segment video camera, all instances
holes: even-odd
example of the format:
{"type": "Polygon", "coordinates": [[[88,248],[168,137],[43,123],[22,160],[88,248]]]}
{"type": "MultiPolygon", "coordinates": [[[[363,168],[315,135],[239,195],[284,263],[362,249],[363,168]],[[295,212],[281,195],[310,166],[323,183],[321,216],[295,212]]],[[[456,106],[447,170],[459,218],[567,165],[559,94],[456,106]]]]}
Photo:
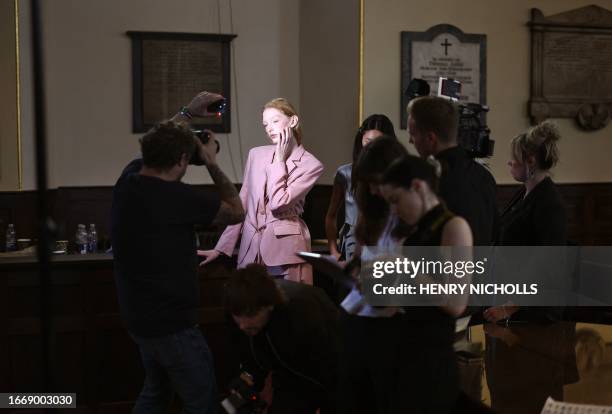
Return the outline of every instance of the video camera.
{"type": "Polygon", "coordinates": [[[222,406],[228,414],[258,414],[263,413],[267,406],[260,396],[255,390],[252,376],[246,372],[242,372],[240,376],[232,380],[229,385],[230,395],[221,402],[222,406]]]}
{"type": "MultiPolygon", "coordinates": [[[[494,140],[490,140],[490,129],[487,127],[484,115],[489,111],[489,107],[475,103],[458,103],[461,90],[461,83],[453,79],[440,77],[438,87],[438,96],[445,98],[457,103],[459,114],[459,122],[457,138],[458,145],[465,149],[472,158],[485,158],[493,155],[494,147],[494,140]]],[[[422,79],[415,78],[411,80],[405,92],[405,94],[409,101],[420,96],[426,96],[430,94],[430,88],[428,82],[422,79]]]]}

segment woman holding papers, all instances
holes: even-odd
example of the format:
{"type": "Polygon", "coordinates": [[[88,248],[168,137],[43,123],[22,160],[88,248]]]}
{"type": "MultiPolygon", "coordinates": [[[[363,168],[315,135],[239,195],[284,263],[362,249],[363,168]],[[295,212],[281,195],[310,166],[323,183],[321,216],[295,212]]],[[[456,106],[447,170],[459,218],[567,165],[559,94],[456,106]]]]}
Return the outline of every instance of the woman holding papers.
{"type": "Polygon", "coordinates": [[[394,137],[381,137],[363,148],[353,172],[353,180],[352,185],[358,209],[358,215],[355,230],[355,236],[359,246],[356,253],[363,260],[371,260],[372,252],[364,246],[375,246],[380,249],[387,249],[399,244],[397,228],[399,222],[397,216],[392,213],[380,190],[381,179],[387,167],[396,159],[408,154],[404,146],[394,137]]]}
{"type": "MultiPolygon", "coordinates": [[[[390,312],[373,312],[367,315],[360,311],[345,317],[343,322],[345,349],[341,361],[339,403],[340,413],[449,413],[458,395],[458,376],[453,348],[454,326],[453,317],[462,311],[464,307],[446,308],[425,307],[417,308],[393,307],[390,312]]],[[[454,216],[444,209],[435,193],[437,177],[435,168],[420,158],[408,155],[406,151],[396,151],[397,156],[382,161],[386,167],[378,170],[369,170],[367,174],[358,167],[374,164],[381,159],[367,159],[376,153],[375,146],[392,146],[382,137],[365,149],[356,169],[357,199],[361,194],[360,217],[357,226],[358,239],[366,245],[387,248],[397,247],[406,236],[406,243],[425,245],[441,244],[470,246],[472,242],[470,229],[465,220],[454,216]],[[394,217],[395,226],[389,229],[389,217],[394,217]]]]}
{"type": "MultiPolygon", "coordinates": [[[[409,412],[428,412],[445,413],[450,411],[455,403],[459,394],[458,372],[453,345],[455,337],[455,318],[462,314],[467,303],[467,296],[452,296],[448,305],[436,306],[422,306],[404,307],[404,314],[397,316],[403,320],[405,328],[399,336],[402,351],[398,354],[398,365],[411,372],[410,376],[400,378],[405,388],[410,389],[415,398],[409,412]]],[[[382,180],[381,190],[391,209],[407,226],[407,236],[403,242],[403,246],[431,246],[468,247],[473,245],[472,233],[466,220],[449,211],[436,193],[440,166],[432,156],[426,160],[413,156],[407,156],[394,162],[386,172],[382,180]]],[[[452,255],[469,253],[456,248],[452,255]]],[[[459,282],[468,282],[462,279],[453,279],[450,283],[459,282]]]]}

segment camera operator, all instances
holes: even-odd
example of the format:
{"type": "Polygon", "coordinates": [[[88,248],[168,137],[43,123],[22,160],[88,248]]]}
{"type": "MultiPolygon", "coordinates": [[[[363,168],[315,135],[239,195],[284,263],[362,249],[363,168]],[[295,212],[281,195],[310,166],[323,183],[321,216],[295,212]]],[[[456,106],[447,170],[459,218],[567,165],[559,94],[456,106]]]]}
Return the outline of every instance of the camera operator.
{"type": "Polygon", "coordinates": [[[226,308],[231,316],[241,355],[242,369],[254,377],[255,387],[261,389],[268,373],[272,375],[273,401],[267,413],[314,414],[319,408],[321,414],[334,412],[334,396],[336,387],[339,346],[338,323],[339,311],[321,289],[281,279],[273,280],[262,265],[252,264],[236,271],[226,285],[225,300],[226,308]]]}
{"type": "Polygon", "coordinates": [[[439,185],[439,194],[453,213],[466,219],[472,230],[475,245],[491,245],[495,240],[498,229],[499,216],[496,203],[496,183],[490,172],[483,166],[470,157],[466,151],[458,145],[457,140],[459,121],[459,113],[457,107],[451,102],[443,98],[431,96],[424,96],[412,99],[408,105],[408,128],[411,142],[421,157],[433,156],[440,162],[442,169],[439,185]]]}
{"type": "Polygon", "coordinates": [[[194,225],[231,224],[244,220],[244,211],[236,188],[216,164],[216,143],[213,136],[206,144],[196,139],[191,129],[183,123],[196,116],[210,116],[207,106],[224,97],[203,91],[197,96],[171,120],[156,125],[140,139],[142,158],[134,160],[126,166],[114,187],[111,226],[116,282],[121,316],[131,336],[138,345],[145,371],[145,382],[134,408],[133,413],[162,412],[168,405],[174,391],[180,396],[185,413],[217,413],[217,392],[211,352],[198,326],[199,287],[194,225]],[[201,194],[192,187],[180,182],[195,151],[206,166],[218,190],[218,194],[201,194]]]}

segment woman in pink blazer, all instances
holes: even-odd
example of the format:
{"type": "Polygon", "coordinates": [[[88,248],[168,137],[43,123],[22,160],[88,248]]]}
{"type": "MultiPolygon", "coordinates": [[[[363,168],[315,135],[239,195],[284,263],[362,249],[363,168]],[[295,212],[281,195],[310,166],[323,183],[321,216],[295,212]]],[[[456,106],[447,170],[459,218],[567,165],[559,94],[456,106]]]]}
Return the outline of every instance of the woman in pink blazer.
{"type": "Polygon", "coordinates": [[[231,257],[237,240],[241,237],[237,263],[239,268],[254,262],[266,265],[271,275],[298,282],[312,284],[312,268],[296,255],[296,251],[311,251],[310,234],[308,228],[300,216],[303,212],[305,197],[323,171],[323,165],[301,145],[302,134],[297,113],[289,102],[281,97],[266,103],[263,112],[263,125],[266,133],[273,144],[250,149],[246,164],[240,196],[246,213],[244,223],[228,226],[213,250],[198,251],[198,255],[206,257],[204,264],[216,259],[221,253],[231,257]]]}

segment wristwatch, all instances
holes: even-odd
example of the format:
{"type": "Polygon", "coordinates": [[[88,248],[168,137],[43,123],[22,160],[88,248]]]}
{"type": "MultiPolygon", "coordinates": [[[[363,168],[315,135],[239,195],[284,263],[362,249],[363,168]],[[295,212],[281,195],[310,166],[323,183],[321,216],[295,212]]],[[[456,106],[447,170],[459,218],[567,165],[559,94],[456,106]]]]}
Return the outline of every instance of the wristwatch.
{"type": "Polygon", "coordinates": [[[193,117],[193,115],[188,108],[189,107],[184,106],[179,110],[179,114],[191,120],[193,117]]]}

